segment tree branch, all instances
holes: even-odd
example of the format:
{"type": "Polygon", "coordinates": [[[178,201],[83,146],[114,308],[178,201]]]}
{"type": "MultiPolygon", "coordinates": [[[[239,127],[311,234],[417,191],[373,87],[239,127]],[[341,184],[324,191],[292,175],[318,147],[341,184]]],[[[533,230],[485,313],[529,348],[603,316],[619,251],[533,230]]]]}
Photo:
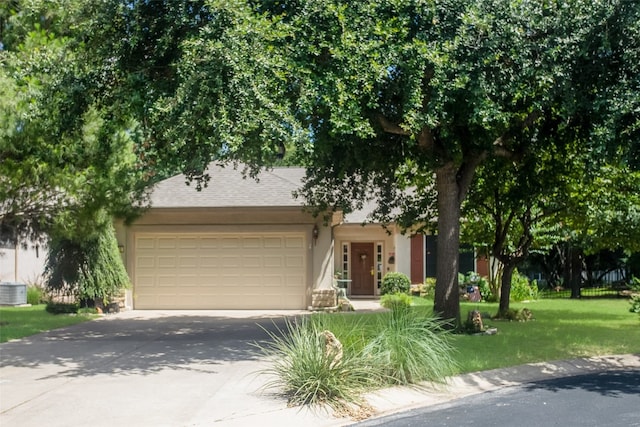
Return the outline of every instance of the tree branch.
{"type": "Polygon", "coordinates": [[[427,150],[433,150],[435,146],[435,141],[432,133],[430,129],[425,125],[418,135],[418,144],[422,149],[427,150]]]}
{"type": "Polygon", "coordinates": [[[457,175],[458,189],[459,187],[458,202],[461,204],[465,199],[472,182],[476,169],[486,158],[488,153],[484,151],[474,156],[470,155],[466,156],[467,160],[463,162],[458,171],[457,175]]]}
{"type": "Polygon", "coordinates": [[[411,136],[410,132],[404,129],[397,124],[392,122],[385,117],[381,114],[377,114],[376,117],[383,130],[388,133],[405,136],[411,136]]]}

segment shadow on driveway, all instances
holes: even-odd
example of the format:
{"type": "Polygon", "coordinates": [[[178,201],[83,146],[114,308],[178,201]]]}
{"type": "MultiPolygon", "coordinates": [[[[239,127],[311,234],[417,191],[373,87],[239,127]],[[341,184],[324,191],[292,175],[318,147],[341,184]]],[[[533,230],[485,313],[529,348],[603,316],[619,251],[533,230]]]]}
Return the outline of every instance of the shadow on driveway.
{"type": "Polygon", "coordinates": [[[122,375],[146,375],[166,369],[177,370],[183,369],[192,370],[215,371],[217,365],[226,362],[257,360],[261,358],[254,344],[264,342],[269,338],[265,329],[276,333],[286,327],[284,317],[242,319],[234,318],[169,314],[159,318],[120,318],[116,315],[32,336],[0,345],[0,368],[18,367],[25,368],[50,367],[51,376],[60,377],[94,376],[99,374],[122,375]],[[59,369],[51,369],[53,364],[59,369]]]}

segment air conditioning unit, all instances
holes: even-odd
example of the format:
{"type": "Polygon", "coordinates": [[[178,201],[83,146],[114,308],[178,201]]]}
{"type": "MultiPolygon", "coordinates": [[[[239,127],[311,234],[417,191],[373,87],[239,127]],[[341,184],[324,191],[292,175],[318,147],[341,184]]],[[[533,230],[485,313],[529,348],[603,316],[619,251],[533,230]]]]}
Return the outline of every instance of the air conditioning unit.
{"type": "Polygon", "coordinates": [[[27,288],[26,284],[17,283],[13,282],[0,282],[0,305],[23,305],[27,303],[27,288]]]}

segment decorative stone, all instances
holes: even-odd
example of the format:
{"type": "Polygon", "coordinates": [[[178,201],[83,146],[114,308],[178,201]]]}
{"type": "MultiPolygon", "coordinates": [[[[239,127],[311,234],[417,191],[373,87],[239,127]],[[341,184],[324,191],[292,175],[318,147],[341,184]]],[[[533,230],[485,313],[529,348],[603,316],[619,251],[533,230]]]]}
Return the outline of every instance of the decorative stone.
{"type": "Polygon", "coordinates": [[[319,309],[332,307],[336,307],[337,300],[336,299],[336,293],[335,289],[318,289],[313,291],[312,296],[312,309],[319,309]]]}

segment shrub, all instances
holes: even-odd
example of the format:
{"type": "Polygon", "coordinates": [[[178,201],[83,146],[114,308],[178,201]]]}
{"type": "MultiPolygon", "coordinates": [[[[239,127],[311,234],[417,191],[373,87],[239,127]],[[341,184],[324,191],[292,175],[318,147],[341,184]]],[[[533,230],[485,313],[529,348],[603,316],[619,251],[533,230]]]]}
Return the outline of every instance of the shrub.
{"type": "Polygon", "coordinates": [[[53,314],[74,314],[78,313],[79,305],[74,303],[70,303],[54,302],[48,302],[46,307],[46,311],[53,314]]]}
{"type": "Polygon", "coordinates": [[[434,277],[427,277],[424,282],[421,288],[420,296],[425,297],[430,297],[434,295],[435,288],[436,284],[436,278],[434,277]]]}
{"type": "Polygon", "coordinates": [[[410,295],[401,293],[397,293],[393,294],[387,294],[382,296],[380,300],[380,305],[385,308],[393,310],[408,309],[412,304],[412,298],[410,295]]]}
{"type": "Polygon", "coordinates": [[[513,273],[511,284],[511,288],[510,299],[514,301],[535,300],[538,296],[538,289],[536,281],[534,280],[530,282],[526,276],[520,274],[516,269],[513,273]]]}
{"type": "Polygon", "coordinates": [[[326,351],[326,346],[322,337],[324,331],[314,322],[303,316],[296,322],[287,321],[287,330],[274,333],[267,331],[271,339],[270,343],[266,345],[256,344],[263,355],[271,359],[273,365],[260,372],[274,377],[264,387],[283,391],[288,397],[291,405],[314,404],[327,404],[337,410],[345,410],[349,404],[361,405],[361,393],[369,386],[375,383],[377,377],[369,365],[363,362],[359,354],[354,354],[349,347],[344,346],[341,358],[337,360],[335,353],[326,351]]]}
{"type": "Polygon", "coordinates": [[[408,293],[410,289],[411,283],[410,279],[404,274],[399,272],[388,272],[383,278],[381,286],[380,293],[382,295],[398,293],[408,293]]]}
{"type": "Polygon", "coordinates": [[[121,258],[113,226],[109,220],[103,226],[97,226],[94,235],[80,237],[54,236],[50,242],[48,255],[45,267],[46,285],[49,292],[75,297],[79,300],[97,300],[105,302],[111,298],[120,294],[122,290],[130,285],[129,278],[121,258]]]}
{"type": "Polygon", "coordinates": [[[640,295],[633,295],[631,298],[630,302],[631,306],[629,310],[631,312],[640,314],[640,295]]]}
{"type": "Polygon", "coordinates": [[[44,292],[40,287],[36,286],[27,286],[27,303],[33,305],[37,305],[41,304],[45,302],[44,297],[44,292]]]}
{"type": "Polygon", "coordinates": [[[487,302],[496,302],[498,297],[494,295],[492,291],[489,281],[482,276],[478,282],[478,286],[482,299],[487,302]]]}
{"type": "Polygon", "coordinates": [[[466,292],[466,288],[469,286],[477,286],[480,293],[482,299],[486,301],[494,301],[493,296],[489,283],[486,278],[482,277],[477,273],[473,271],[469,271],[466,275],[459,274],[459,284],[461,288],[461,292],[466,292]]]}
{"type": "Polygon", "coordinates": [[[409,384],[427,380],[442,382],[448,376],[455,372],[456,366],[452,355],[453,351],[442,323],[434,318],[419,314],[415,309],[395,309],[378,317],[377,333],[364,349],[364,358],[369,360],[376,371],[381,371],[384,377],[392,383],[401,384],[409,384]]]}

